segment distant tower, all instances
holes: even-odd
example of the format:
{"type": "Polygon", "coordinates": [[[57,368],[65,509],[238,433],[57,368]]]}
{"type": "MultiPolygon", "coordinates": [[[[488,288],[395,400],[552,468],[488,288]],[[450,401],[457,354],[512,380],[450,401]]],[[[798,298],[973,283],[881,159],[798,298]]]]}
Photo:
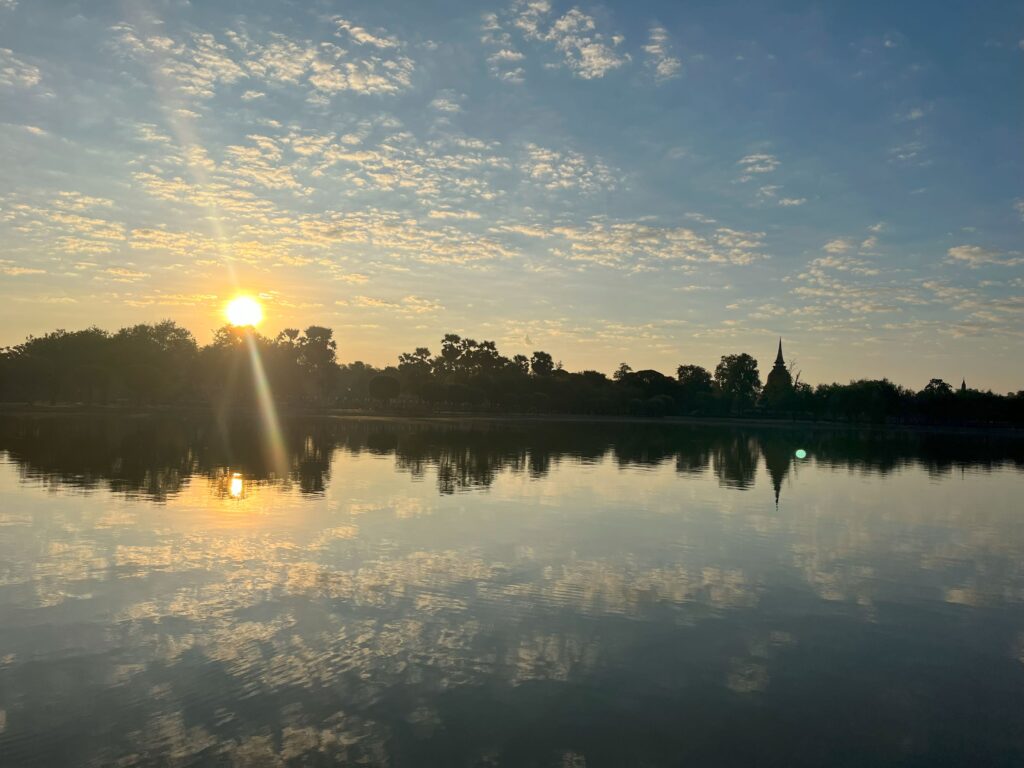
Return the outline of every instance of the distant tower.
{"type": "Polygon", "coordinates": [[[783,355],[781,338],[780,337],[777,355],[773,367],[767,376],[764,391],[765,404],[771,407],[783,407],[793,389],[793,382],[792,377],[786,367],[783,355]]]}
{"type": "Polygon", "coordinates": [[[782,371],[787,373],[783,356],[782,345],[782,341],[780,336],[778,347],[777,356],[774,363],[772,372],[782,371]]]}
{"type": "Polygon", "coordinates": [[[961,392],[966,392],[967,390],[965,379],[965,378],[962,381],[960,389],[961,392]]]}

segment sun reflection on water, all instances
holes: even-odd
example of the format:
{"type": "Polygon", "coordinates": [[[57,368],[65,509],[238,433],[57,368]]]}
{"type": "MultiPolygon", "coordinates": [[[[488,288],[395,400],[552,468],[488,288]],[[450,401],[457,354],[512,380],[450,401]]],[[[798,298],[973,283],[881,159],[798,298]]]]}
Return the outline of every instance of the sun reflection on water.
{"type": "Polygon", "coordinates": [[[231,475],[228,488],[229,494],[232,498],[237,499],[241,498],[243,496],[244,488],[243,477],[241,473],[236,472],[231,475]]]}

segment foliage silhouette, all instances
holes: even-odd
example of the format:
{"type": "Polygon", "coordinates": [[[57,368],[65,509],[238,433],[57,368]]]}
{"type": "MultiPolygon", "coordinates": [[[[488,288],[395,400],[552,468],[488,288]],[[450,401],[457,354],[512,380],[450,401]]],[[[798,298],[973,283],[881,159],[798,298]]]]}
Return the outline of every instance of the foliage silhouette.
{"type": "Polygon", "coordinates": [[[368,386],[368,391],[371,398],[381,401],[386,405],[400,394],[400,384],[399,380],[391,376],[383,375],[378,375],[371,379],[368,386]]]}
{"type": "Polygon", "coordinates": [[[541,414],[552,413],[617,416],[739,416],[872,424],[1024,425],[1024,391],[1002,396],[932,380],[918,393],[883,379],[810,386],[789,373],[779,355],[763,390],[757,360],[748,353],[724,354],[713,373],[695,364],[681,364],[673,378],[651,369],[637,371],[623,362],[611,377],[597,371],[568,372],[545,350],[507,358],[494,343],[446,333],[436,356],[425,346],[399,355],[397,365],[379,369],[362,362],[339,363],[332,329],[313,325],[304,330],[286,329],[271,339],[251,329],[226,326],[217,330],[210,344],[200,347],[187,330],[168,320],[152,325],[136,325],[111,334],[95,327],[73,332],[58,330],[0,351],[0,400],[8,402],[147,405],[210,405],[220,411],[255,407],[258,394],[256,382],[263,378],[277,403],[291,407],[366,408],[381,404],[403,413],[446,411],[541,414]]]}

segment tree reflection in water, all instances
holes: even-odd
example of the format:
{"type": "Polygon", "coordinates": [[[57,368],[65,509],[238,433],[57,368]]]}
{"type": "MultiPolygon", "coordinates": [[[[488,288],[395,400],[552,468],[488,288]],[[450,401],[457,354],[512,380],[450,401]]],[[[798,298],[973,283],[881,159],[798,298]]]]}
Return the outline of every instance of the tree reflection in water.
{"type": "Polygon", "coordinates": [[[526,473],[533,478],[545,478],[553,465],[564,460],[595,463],[611,457],[619,466],[658,466],[672,461],[680,474],[701,474],[710,468],[722,486],[742,490],[752,488],[762,459],[777,499],[799,447],[819,464],[884,475],[907,465],[921,466],[937,476],[966,467],[988,469],[1008,463],[1024,466],[1017,442],[1008,437],[934,433],[672,425],[653,423],[435,422],[322,419],[293,419],[283,424],[288,473],[280,478],[264,457],[258,419],[237,418],[227,423],[156,416],[123,418],[103,416],[53,417],[22,416],[0,419],[0,448],[17,464],[26,480],[85,489],[100,488],[159,501],[178,493],[192,475],[216,480],[239,471],[247,483],[292,486],[307,494],[322,494],[329,484],[331,460],[336,451],[393,456],[397,468],[418,478],[435,469],[440,494],[490,487],[500,472],[526,473]]]}

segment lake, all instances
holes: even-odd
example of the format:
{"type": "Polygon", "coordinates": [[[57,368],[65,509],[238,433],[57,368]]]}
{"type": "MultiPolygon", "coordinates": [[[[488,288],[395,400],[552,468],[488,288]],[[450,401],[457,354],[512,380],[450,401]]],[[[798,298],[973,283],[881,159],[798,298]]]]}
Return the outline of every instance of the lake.
{"type": "Polygon", "coordinates": [[[517,423],[286,419],[275,442],[253,420],[207,421],[177,416],[6,416],[0,417],[0,764],[9,766],[278,765],[503,766],[1018,766],[1024,764],[1024,456],[1020,441],[985,436],[643,424],[517,423]]]}

